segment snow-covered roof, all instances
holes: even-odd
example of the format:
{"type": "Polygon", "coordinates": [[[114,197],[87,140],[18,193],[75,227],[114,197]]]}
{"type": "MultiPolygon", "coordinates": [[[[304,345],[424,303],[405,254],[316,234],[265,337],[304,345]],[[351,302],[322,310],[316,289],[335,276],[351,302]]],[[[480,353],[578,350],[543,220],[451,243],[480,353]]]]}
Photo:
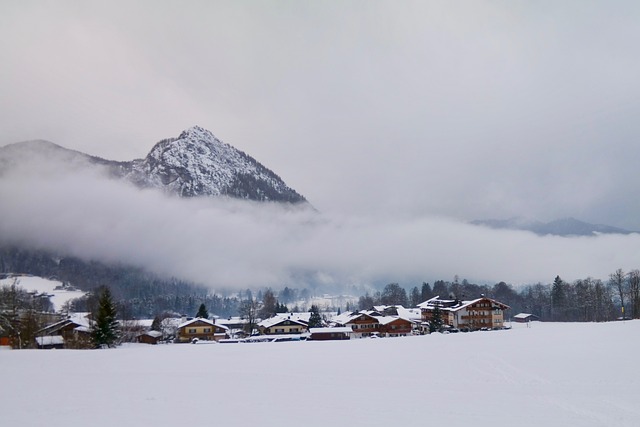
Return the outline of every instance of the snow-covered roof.
{"type": "Polygon", "coordinates": [[[280,313],[276,315],[278,315],[286,318],[304,322],[307,323],[309,322],[311,314],[310,312],[294,312],[290,313],[280,313]]]}
{"type": "Polygon", "coordinates": [[[228,325],[232,324],[236,325],[243,324],[248,324],[248,320],[240,317],[233,317],[229,318],[217,318],[216,320],[216,324],[221,325],[228,325]]]}
{"type": "Polygon", "coordinates": [[[150,336],[155,338],[159,338],[163,336],[162,332],[153,330],[150,330],[139,335],[139,336],[144,335],[150,336]]]}
{"type": "Polygon", "coordinates": [[[302,326],[306,326],[308,325],[310,313],[280,313],[272,317],[264,320],[257,324],[261,327],[268,328],[274,326],[286,321],[290,321],[302,326]],[[309,316],[305,316],[307,320],[304,320],[305,314],[308,314],[309,316]]]}
{"type": "Polygon", "coordinates": [[[490,298],[484,297],[479,298],[472,300],[463,301],[459,300],[449,300],[441,299],[437,296],[418,305],[419,308],[424,309],[433,309],[437,306],[440,310],[453,312],[458,311],[481,301],[486,300],[503,308],[510,308],[506,305],[490,298]]]}
{"type": "Polygon", "coordinates": [[[512,317],[515,319],[525,319],[531,316],[538,317],[534,315],[529,313],[520,313],[512,317]]]}
{"type": "Polygon", "coordinates": [[[335,316],[331,319],[332,322],[338,324],[345,324],[351,320],[357,313],[359,316],[359,312],[344,312],[339,315],[335,316]]]}
{"type": "Polygon", "coordinates": [[[401,306],[397,308],[398,317],[411,321],[417,321],[421,320],[421,310],[417,308],[405,308],[401,306]]]}
{"type": "Polygon", "coordinates": [[[376,321],[382,325],[386,325],[394,321],[401,319],[409,321],[412,320],[402,316],[386,316],[381,314],[377,311],[373,310],[363,310],[358,312],[347,312],[333,318],[332,321],[336,324],[345,325],[354,320],[362,316],[366,316],[376,321]]]}
{"type": "Polygon", "coordinates": [[[72,313],[66,318],[58,321],[54,323],[48,325],[42,328],[39,332],[51,333],[69,325],[76,325],[76,331],[80,328],[85,328],[89,330],[91,326],[90,321],[87,317],[88,313],[72,313]]]}

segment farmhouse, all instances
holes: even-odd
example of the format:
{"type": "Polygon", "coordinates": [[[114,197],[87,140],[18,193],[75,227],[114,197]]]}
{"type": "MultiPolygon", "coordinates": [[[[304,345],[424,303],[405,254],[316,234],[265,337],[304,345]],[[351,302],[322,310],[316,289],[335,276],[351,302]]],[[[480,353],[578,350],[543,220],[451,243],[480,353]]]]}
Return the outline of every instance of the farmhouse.
{"type": "Polygon", "coordinates": [[[66,318],[48,325],[43,328],[36,333],[36,340],[39,348],[51,348],[51,346],[58,348],[62,347],[67,348],[90,348],[92,345],[90,334],[91,326],[88,313],[76,313],[66,318]]]}
{"type": "Polygon", "coordinates": [[[352,329],[354,337],[359,338],[368,337],[374,335],[385,337],[390,337],[405,336],[411,334],[413,324],[410,320],[402,318],[398,316],[386,316],[375,310],[363,310],[358,312],[347,312],[335,317],[333,321],[336,325],[348,327],[352,329]]]}
{"type": "Polygon", "coordinates": [[[257,325],[261,334],[266,335],[300,334],[303,333],[308,332],[308,325],[310,313],[280,313],[268,319],[263,320],[257,325]]]}
{"type": "Polygon", "coordinates": [[[504,325],[504,311],[510,308],[509,306],[484,296],[478,299],[467,301],[455,300],[446,300],[435,297],[418,305],[422,313],[422,320],[426,322],[432,321],[434,317],[439,314],[444,325],[456,328],[472,330],[485,329],[501,329],[504,325]]]}
{"type": "Polygon", "coordinates": [[[192,342],[194,339],[208,341],[218,341],[227,338],[228,327],[221,325],[215,324],[214,321],[202,318],[194,318],[196,319],[189,320],[179,325],[176,338],[177,342],[192,342]]]}

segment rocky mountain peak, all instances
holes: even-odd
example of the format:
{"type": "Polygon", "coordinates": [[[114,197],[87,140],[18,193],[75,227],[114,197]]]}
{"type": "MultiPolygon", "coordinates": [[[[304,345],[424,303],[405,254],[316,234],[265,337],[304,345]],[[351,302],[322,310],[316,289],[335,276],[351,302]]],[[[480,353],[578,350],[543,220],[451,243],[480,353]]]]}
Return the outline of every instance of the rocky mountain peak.
{"type": "Polygon", "coordinates": [[[144,187],[157,187],[184,197],[203,196],[225,196],[262,201],[273,201],[297,203],[306,201],[303,197],[289,187],[274,173],[245,153],[219,140],[210,131],[199,126],[194,126],[185,130],[176,138],[165,139],[155,145],[145,159],[132,162],[130,172],[126,173],[127,177],[137,184],[144,187]]]}

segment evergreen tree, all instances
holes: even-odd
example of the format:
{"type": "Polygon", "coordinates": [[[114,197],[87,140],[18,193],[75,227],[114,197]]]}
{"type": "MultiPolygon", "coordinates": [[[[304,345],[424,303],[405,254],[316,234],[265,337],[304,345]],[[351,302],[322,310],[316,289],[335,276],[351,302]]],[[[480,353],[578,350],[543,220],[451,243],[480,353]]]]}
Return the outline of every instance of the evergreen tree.
{"type": "Polygon", "coordinates": [[[204,303],[202,303],[199,307],[198,312],[197,312],[195,317],[198,318],[202,318],[207,319],[209,318],[209,314],[207,309],[204,303]]]}
{"type": "Polygon", "coordinates": [[[433,297],[431,288],[429,284],[425,282],[423,282],[421,290],[421,302],[423,302],[433,297]]]}
{"type": "Polygon", "coordinates": [[[315,328],[322,327],[322,318],[320,314],[318,306],[314,305],[312,305],[310,311],[311,313],[308,325],[309,328],[315,328]]]}
{"type": "Polygon", "coordinates": [[[278,301],[271,289],[267,289],[264,293],[262,299],[262,305],[259,311],[258,316],[263,319],[269,318],[275,315],[278,311],[278,301]]]}
{"type": "Polygon", "coordinates": [[[421,293],[417,286],[412,289],[410,296],[410,300],[409,304],[411,307],[415,307],[422,302],[421,297],[421,293]]]}
{"type": "Polygon", "coordinates": [[[160,316],[155,316],[152,323],[151,328],[151,330],[156,331],[161,331],[161,320],[160,316]]]}
{"type": "Polygon", "coordinates": [[[567,284],[557,275],[553,283],[551,291],[552,313],[552,320],[557,321],[566,321],[566,310],[568,302],[567,295],[567,284]]]}
{"type": "Polygon", "coordinates": [[[106,346],[111,347],[116,344],[120,336],[120,330],[119,323],[116,318],[116,307],[113,301],[111,293],[108,287],[104,287],[99,295],[98,308],[92,328],[91,335],[94,345],[98,348],[106,346]]]}
{"type": "Polygon", "coordinates": [[[436,332],[440,330],[443,325],[442,315],[439,306],[436,305],[433,310],[432,315],[432,316],[429,322],[429,326],[430,332],[436,332]]]}

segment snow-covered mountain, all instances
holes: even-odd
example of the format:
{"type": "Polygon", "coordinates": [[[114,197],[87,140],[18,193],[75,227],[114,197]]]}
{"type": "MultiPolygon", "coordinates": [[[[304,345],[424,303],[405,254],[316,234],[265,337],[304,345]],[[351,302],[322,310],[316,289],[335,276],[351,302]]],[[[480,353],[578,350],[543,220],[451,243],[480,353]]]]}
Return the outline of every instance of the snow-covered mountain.
{"type": "Polygon", "coordinates": [[[155,145],[145,159],[137,160],[121,165],[123,176],[140,186],[161,188],[185,197],[200,196],[215,196],[224,195],[239,198],[263,201],[304,202],[304,198],[284,183],[280,177],[246,154],[219,140],[209,131],[195,125],[181,133],[179,137],[163,140],[155,145]]]}
{"type": "Polygon", "coordinates": [[[581,221],[574,218],[567,218],[555,220],[547,223],[533,220],[528,220],[521,218],[512,218],[503,220],[494,219],[482,220],[475,220],[470,223],[477,225],[484,226],[495,229],[504,229],[530,231],[539,235],[578,236],[593,236],[599,234],[630,234],[634,232],[632,231],[606,225],[598,224],[592,224],[581,221]]]}
{"type": "Polygon", "coordinates": [[[260,201],[270,201],[294,203],[306,202],[305,198],[287,185],[280,177],[250,156],[219,140],[209,131],[197,126],[184,131],[176,138],[165,139],[157,143],[145,158],[126,162],[118,162],[108,160],[67,149],[47,141],[31,141],[13,144],[0,148],[0,177],[7,168],[15,167],[38,158],[39,166],[56,168],[63,164],[64,168],[100,166],[106,167],[111,175],[127,180],[142,188],[157,188],[182,197],[207,196],[223,196],[260,201]]]}

